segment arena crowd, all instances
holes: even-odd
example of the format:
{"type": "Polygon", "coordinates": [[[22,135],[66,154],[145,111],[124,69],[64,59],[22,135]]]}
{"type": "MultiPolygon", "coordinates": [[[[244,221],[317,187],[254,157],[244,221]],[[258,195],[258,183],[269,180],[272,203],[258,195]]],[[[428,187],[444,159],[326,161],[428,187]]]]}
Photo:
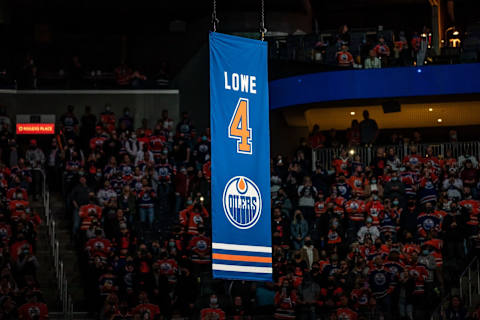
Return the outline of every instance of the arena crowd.
{"type": "MultiPolygon", "coordinates": [[[[129,108],[117,116],[108,105],[99,116],[87,109],[80,118],[71,106],[61,118],[61,133],[52,139],[43,152],[32,139],[26,147],[18,146],[5,125],[1,135],[5,203],[0,220],[13,231],[3,237],[1,310],[0,319],[23,312],[21,305],[34,303],[41,312],[47,312],[35,287],[34,267],[25,269],[15,265],[20,257],[17,247],[27,243],[35,251],[35,225],[40,223],[39,217],[24,204],[24,212],[11,204],[28,199],[28,192],[36,190],[38,176],[33,173],[38,169],[47,172],[50,192],[63,193],[65,200],[65,218],[72,220],[72,239],[80,255],[90,311],[103,319],[166,319],[183,317],[189,319],[314,319],[428,319],[432,311],[457,284],[459,274],[480,249],[479,214],[478,156],[467,152],[454,159],[448,149],[444,155],[434,154],[430,147],[425,154],[418,154],[413,138],[409,147],[410,153],[400,160],[393,148],[386,150],[379,146],[371,163],[365,163],[339,146],[337,158],[330,164],[316,163],[312,172],[312,145],[318,142],[317,130],[301,142],[293,156],[274,155],[271,166],[272,235],[274,263],[274,283],[211,280],[210,181],[210,131],[197,129],[186,112],[177,124],[165,112],[153,123],[143,120],[140,128],[134,128],[134,120],[129,108]]],[[[468,313],[458,296],[453,296],[445,314],[445,319],[477,319],[478,312],[468,313]]],[[[21,258],[35,260],[27,251],[21,258]]]]}

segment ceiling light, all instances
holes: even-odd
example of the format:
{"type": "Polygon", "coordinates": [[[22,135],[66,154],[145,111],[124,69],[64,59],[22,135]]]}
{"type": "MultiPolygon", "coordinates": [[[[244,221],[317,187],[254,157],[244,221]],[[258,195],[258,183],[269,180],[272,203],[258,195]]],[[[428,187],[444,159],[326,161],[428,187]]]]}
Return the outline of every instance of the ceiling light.
{"type": "Polygon", "coordinates": [[[350,115],[354,116],[356,114],[353,110],[352,112],[351,110],[350,115]]]}
{"type": "Polygon", "coordinates": [[[453,33],[454,36],[458,36],[459,35],[459,31],[455,30],[453,33]]]}
{"type": "Polygon", "coordinates": [[[428,111],[431,112],[433,111],[433,108],[429,108],[428,111]]]}
{"type": "Polygon", "coordinates": [[[442,123],[443,119],[442,121],[442,118],[438,118],[437,121],[438,123],[442,123]]]}

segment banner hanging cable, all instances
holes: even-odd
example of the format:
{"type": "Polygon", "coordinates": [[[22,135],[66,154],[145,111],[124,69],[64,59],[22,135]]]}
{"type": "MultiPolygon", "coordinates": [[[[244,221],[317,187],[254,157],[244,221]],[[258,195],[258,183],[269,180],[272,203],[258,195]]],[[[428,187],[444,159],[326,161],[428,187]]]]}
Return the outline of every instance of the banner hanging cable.
{"type": "Polygon", "coordinates": [[[267,30],[265,27],[265,15],[264,0],[261,0],[261,13],[260,28],[261,40],[264,41],[265,33],[266,35],[267,30]]]}
{"type": "Polygon", "coordinates": [[[216,32],[216,27],[219,22],[219,19],[217,18],[216,11],[216,0],[213,0],[213,4],[212,19],[213,32],[216,32]]]}

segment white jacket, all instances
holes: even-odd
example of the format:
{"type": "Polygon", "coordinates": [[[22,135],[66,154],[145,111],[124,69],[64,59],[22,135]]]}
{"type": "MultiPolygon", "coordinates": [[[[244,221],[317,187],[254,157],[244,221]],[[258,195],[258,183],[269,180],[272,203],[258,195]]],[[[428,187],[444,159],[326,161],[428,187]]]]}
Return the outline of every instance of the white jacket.
{"type": "Polygon", "coordinates": [[[36,149],[28,149],[26,152],[26,157],[25,157],[28,164],[30,166],[33,168],[37,168],[41,169],[42,168],[44,163],[45,163],[45,156],[42,150],[38,148],[34,148],[36,149]]]}
{"type": "Polygon", "coordinates": [[[133,157],[136,157],[140,147],[139,144],[139,142],[135,139],[130,138],[124,142],[125,146],[125,148],[128,154],[133,157]]]}
{"type": "MultiPolygon", "coordinates": [[[[144,160],[144,152],[143,150],[139,150],[136,155],[135,162],[135,167],[139,162],[144,160]]],[[[151,151],[147,151],[149,155],[149,160],[152,161],[153,161],[154,157],[152,152],[151,151]]]]}
{"type": "Polygon", "coordinates": [[[377,239],[380,235],[379,229],[375,226],[373,226],[373,225],[369,227],[365,226],[361,227],[357,234],[359,242],[362,243],[363,243],[366,235],[368,234],[370,235],[373,242],[377,239]]]}

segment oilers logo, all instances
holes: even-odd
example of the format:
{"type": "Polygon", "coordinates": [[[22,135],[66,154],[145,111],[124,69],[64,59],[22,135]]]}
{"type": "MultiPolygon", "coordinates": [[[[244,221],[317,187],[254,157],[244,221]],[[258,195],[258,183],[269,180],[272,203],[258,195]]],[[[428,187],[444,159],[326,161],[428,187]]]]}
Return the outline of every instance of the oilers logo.
{"type": "Polygon", "coordinates": [[[224,212],[227,218],[232,225],[239,229],[248,229],[254,226],[258,221],[261,215],[262,203],[260,192],[256,184],[249,178],[242,176],[236,176],[229,180],[226,185],[223,194],[223,204],[224,212]]]}

